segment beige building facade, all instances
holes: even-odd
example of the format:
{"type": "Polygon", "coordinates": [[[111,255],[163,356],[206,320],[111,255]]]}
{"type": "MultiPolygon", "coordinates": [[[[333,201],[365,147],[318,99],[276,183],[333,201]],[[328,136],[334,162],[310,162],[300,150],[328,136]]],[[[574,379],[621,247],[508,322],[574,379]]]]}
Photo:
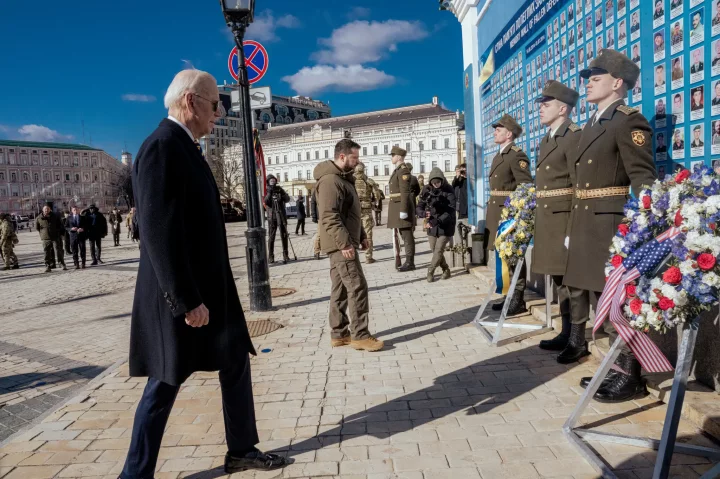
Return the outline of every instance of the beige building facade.
{"type": "Polygon", "coordinates": [[[0,140],[0,212],[23,214],[35,213],[46,203],[51,203],[57,212],[75,206],[84,207],[94,203],[101,211],[106,212],[116,205],[120,194],[119,182],[122,175],[127,167],[115,158],[101,150],[84,145],[74,144],[32,142],[8,140],[0,140]]]}
{"type": "Polygon", "coordinates": [[[272,126],[261,136],[265,157],[267,173],[278,177],[280,185],[292,195],[308,194],[315,182],[311,174],[317,164],[333,157],[335,143],[348,136],[361,145],[360,159],[366,166],[367,175],[379,184],[382,190],[388,193],[388,181],[393,170],[390,153],[393,146],[398,146],[409,151],[405,161],[413,164],[413,175],[427,177],[432,168],[439,167],[451,183],[455,166],[461,162],[458,149],[459,134],[462,124],[462,116],[440,106],[436,96],[432,103],[331,118],[291,125],[272,126]]]}

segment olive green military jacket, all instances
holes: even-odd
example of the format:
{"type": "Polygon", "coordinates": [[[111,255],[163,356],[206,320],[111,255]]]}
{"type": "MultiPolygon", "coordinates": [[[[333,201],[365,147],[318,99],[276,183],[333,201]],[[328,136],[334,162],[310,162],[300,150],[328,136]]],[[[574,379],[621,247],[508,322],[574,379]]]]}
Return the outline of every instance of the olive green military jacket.
{"type": "Polygon", "coordinates": [[[537,200],[532,268],[532,272],[539,274],[562,275],[566,272],[567,250],[564,245],[574,195],[572,189],[575,183],[575,156],[582,129],[570,120],[566,120],[558,128],[553,137],[549,131],[541,142],[535,177],[535,183],[538,196],[537,200]]]}
{"type": "Polygon", "coordinates": [[[415,226],[415,215],[414,200],[411,185],[411,174],[405,163],[401,163],[393,172],[389,181],[389,199],[387,228],[411,228],[415,226]],[[400,212],[407,213],[407,219],[400,218],[400,212]]]}
{"type": "Polygon", "coordinates": [[[495,249],[494,243],[504,203],[510,192],[514,191],[519,184],[534,182],[529,169],[530,162],[524,151],[512,142],[498,153],[493,160],[489,173],[490,196],[487,204],[486,215],[486,232],[488,236],[488,247],[491,251],[495,249]]]}
{"type": "Polygon", "coordinates": [[[361,209],[363,212],[367,212],[371,210],[372,206],[373,196],[373,187],[369,183],[368,178],[365,174],[361,174],[355,173],[355,188],[358,194],[360,202],[361,209]]]}
{"type": "Polygon", "coordinates": [[[599,292],[603,290],[605,283],[605,266],[609,256],[609,247],[618,226],[624,217],[624,206],[630,193],[579,200],[578,195],[597,193],[592,190],[614,187],[629,188],[637,195],[642,188],[651,185],[657,178],[652,152],[652,130],[646,118],[635,109],[626,106],[620,99],[604,111],[593,126],[592,118],[583,129],[576,153],[576,192],[569,227],[569,249],[564,284],[581,289],[599,292]]]}

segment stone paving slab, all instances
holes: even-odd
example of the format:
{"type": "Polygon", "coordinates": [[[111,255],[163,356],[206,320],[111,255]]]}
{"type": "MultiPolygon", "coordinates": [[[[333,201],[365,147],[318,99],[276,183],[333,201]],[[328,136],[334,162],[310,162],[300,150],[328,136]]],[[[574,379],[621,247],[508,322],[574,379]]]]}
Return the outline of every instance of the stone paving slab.
{"type": "MultiPolygon", "coordinates": [[[[498,348],[488,346],[470,323],[482,298],[475,278],[458,270],[451,280],[426,284],[424,267],[429,259],[427,241],[418,234],[418,272],[402,274],[394,271],[387,229],[375,230],[378,263],[364,268],[370,288],[371,329],[388,344],[386,350],[374,354],[330,347],[327,317],[329,294],[328,259],[312,259],[312,236],[292,237],[299,261],[271,266],[272,286],[298,289],[295,294],[275,299],[276,311],[248,315],[248,320],[267,319],[280,322],[286,327],[254,340],[258,350],[270,350],[251,360],[261,449],[278,451],[295,461],[282,471],[235,473],[234,478],[269,478],[332,477],[378,479],[383,478],[594,478],[599,475],[571,448],[561,433],[561,425],[581,395],[578,379],[593,372],[597,362],[563,366],[535,346],[542,336],[498,348]]],[[[129,378],[125,365],[0,449],[0,478],[117,477],[127,452],[135,408],[146,378],[129,378]]],[[[216,373],[197,373],[182,388],[169,421],[156,474],[157,479],[228,477],[221,470],[225,447],[219,384],[216,373]]],[[[598,430],[659,437],[666,406],[651,397],[619,405],[591,404],[582,422],[598,430]]],[[[605,444],[592,444],[623,478],[640,479],[651,476],[655,453],[644,449],[605,444]]],[[[227,225],[232,261],[244,306],[247,302],[241,225],[227,225]]],[[[673,477],[698,477],[712,466],[706,459],[678,455],[674,458],[673,477]]],[[[712,442],[689,424],[681,424],[682,441],[708,445],[712,442]]],[[[125,299],[122,293],[112,297],[108,304],[125,299]]],[[[128,341],[118,333],[116,342],[128,341]]]]}

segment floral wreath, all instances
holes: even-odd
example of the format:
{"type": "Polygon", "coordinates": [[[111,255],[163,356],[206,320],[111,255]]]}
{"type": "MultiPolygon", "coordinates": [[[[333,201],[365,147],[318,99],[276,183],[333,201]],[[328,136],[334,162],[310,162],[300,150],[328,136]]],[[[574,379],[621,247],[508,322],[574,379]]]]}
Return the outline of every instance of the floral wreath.
{"type": "Polygon", "coordinates": [[[627,258],[646,244],[672,228],[676,233],[670,240],[671,253],[664,262],[664,271],[642,275],[625,286],[626,299],[623,311],[632,328],[645,332],[653,330],[664,334],[680,324],[691,320],[717,303],[720,284],[720,265],[717,260],[720,253],[720,235],[716,227],[720,220],[720,177],[711,169],[703,165],[697,165],[692,172],[683,169],[673,176],[668,175],[664,181],[656,181],[650,189],[643,190],[637,199],[630,199],[625,206],[626,219],[619,226],[610,248],[610,257],[605,270],[607,277],[627,258]]]}
{"type": "Polygon", "coordinates": [[[501,223],[511,221],[510,226],[505,230],[501,227],[495,241],[495,247],[500,259],[510,266],[516,265],[519,259],[524,256],[533,239],[535,226],[536,190],[535,185],[531,183],[519,184],[505,201],[501,216],[501,223]]]}

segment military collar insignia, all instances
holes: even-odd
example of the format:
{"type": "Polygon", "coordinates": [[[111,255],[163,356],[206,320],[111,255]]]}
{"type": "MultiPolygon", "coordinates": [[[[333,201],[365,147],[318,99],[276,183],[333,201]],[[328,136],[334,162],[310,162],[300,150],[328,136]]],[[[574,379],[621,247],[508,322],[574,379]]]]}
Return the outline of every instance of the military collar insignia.
{"type": "Polygon", "coordinates": [[[573,132],[581,131],[581,129],[577,124],[573,123],[571,123],[568,127],[569,130],[573,132]]]}
{"type": "Polygon", "coordinates": [[[517,147],[519,146],[513,145],[511,146],[511,150],[517,152],[521,151],[521,148],[517,147]]]}
{"type": "Polygon", "coordinates": [[[638,112],[639,110],[635,108],[629,107],[625,105],[618,105],[617,110],[625,114],[626,115],[630,115],[638,112]]]}

